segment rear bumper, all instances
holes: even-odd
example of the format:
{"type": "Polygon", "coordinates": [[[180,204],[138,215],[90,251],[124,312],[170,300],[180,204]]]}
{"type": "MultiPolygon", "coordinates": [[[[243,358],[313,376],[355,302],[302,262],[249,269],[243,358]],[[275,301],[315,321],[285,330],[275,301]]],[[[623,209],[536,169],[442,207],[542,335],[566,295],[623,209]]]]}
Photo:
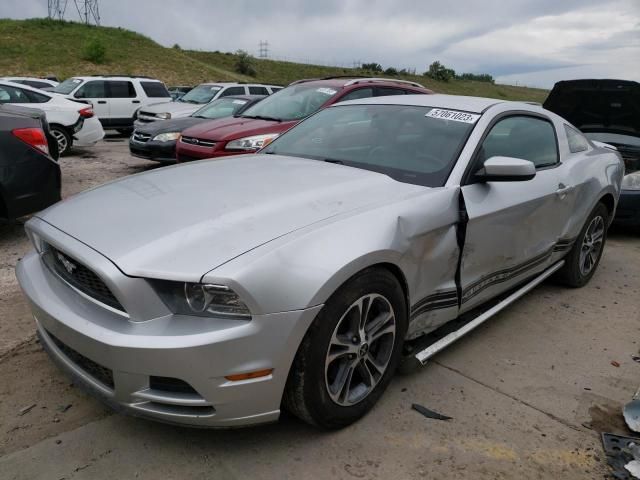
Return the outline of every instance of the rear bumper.
{"type": "MultiPolygon", "coordinates": [[[[281,400],[289,369],[302,338],[321,306],[297,311],[255,316],[249,321],[207,319],[167,314],[145,321],[135,321],[110,312],[79,294],[47,268],[38,253],[32,251],[18,263],[15,274],[32,310],[43,346],[55,362],[82,387],[117,410],[134,415],[170,423],[204,427],[229,427],[271,422],[278,419],[281,400]],[[272,368],[271,375],[250,380],[228,381],[225,376],[272,368]],[[168,378],[188,387],[186,391],[160,387],[153,379],[168,378]]],[[[75,249],[77,241],[69,238],[69,244],[75,249]]],[[[141,278],[133,281],[147,282],[141,278]]]]}
{"type": "Polygon", "coordinates": [[[101,123],[95,116],[84,120],[82,128],[73,135],[75,146],[91,146],[103,138],[105,133],[101,123]]]}
{"type": "Polygon", "coordinates": [[[622,190],[617,207],[614,220],[614,224],[622,226],[640,226],[640,191],[626,190],[622,190]]]}
{"type": "Polygon", "coordinates": [[[176,162],[176,141],[164,142],[156,142],[152,141],[144,142],[139,142],[135,141],[130,138],[129,143],[129,147],[131,155],[150,160],[161,162],[171,163],[176,162]]]}

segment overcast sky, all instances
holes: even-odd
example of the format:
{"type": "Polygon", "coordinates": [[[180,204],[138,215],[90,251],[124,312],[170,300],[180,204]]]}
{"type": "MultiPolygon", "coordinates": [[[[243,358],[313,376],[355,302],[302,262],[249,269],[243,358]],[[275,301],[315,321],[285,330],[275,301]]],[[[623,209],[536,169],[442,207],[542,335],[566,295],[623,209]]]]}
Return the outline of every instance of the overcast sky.
{"type": "MultiPolygon", "coordinates": [[[[330,0],[134,0],[100,0],[102,25],[123,27],[141,32],[167,47],[177,43],[184,48],[229,51],[244,49],[258,55],[260,40],[269,41],[269,56],[307,62],[351,66],[355,61],[380,63],[385,67],[416,68],[420,74],[435,59],[460,72],[490,73],[501,83],[549,87],[557,80],[577,78],[616,78],[640,80],[640,0],[330,0]]],[[[0,17],[22,18],[47,16],[47,0],[0,0],[0,17]]],[[[77,15],[72,0],[68,0],[67,19],[75,19],[77,15]]]]}

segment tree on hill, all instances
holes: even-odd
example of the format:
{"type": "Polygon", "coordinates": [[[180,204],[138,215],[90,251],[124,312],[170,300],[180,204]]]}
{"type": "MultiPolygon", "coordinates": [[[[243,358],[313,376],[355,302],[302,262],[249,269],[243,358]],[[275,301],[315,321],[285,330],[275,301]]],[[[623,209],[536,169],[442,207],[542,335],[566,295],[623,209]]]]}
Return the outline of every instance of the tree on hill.
{"type": "Polygon", "coordinates": [[[434,80],[447,82],[457,76],[454,70],[446,67],[438,61],[434,61],[429,67],[429,69],[423,74],[426,76],[434,80]]]}
{"type": "Polygon", "coordinates": [[[235,54],[237,58],[236,59],[235,68],[236,72],[244,75],[255,76],[257,75],[257,73],[254,65],[255,61],[254,57],[244,50],[237,50],[235,54]]]}
{"type": "Polygon", "coordinates": [[[84,47],[82,53],[82,59],[91,62],[95,64],[100,64],[105,63],[106,57],[106,49],[103,43],[97,38],[92,38],[84,47]]]}
{"type": "Polygon", "coordinates": [[[379,73],[383,72],[383,68],[382,67],[379,63],[373,62],[371,63],[363,63],[361,66],[362,70],[371,71],[369,72],[379,73]]]}

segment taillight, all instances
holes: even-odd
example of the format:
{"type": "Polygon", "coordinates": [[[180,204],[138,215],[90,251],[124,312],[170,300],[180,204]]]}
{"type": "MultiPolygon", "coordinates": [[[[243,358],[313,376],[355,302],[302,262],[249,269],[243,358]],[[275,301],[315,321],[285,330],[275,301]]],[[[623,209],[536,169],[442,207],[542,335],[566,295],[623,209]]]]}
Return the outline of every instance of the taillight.
{"type": "Polygon", "coordinates": [[[49,155],[49,149],[47,140],[45,134],[43,130],[39,128],[21,128],[12,130],[12,134],[19,139],[32,147],[37,149],[49,155]]]}
{"type": "Polygon", "coordinates": [[[83,118],[90,118],[94,116],[94,114],[93,107],[91,106],[87,107],[86,107],[78,111],[79,115],[83,118]]]}

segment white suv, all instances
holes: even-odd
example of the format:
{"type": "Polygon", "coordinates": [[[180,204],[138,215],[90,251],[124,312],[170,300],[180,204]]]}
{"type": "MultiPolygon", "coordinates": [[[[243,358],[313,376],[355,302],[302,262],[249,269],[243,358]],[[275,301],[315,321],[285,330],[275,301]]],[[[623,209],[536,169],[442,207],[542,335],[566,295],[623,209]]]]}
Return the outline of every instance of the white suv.
{"type": "Polygon", "coordinates": [[[282,86],[258,84],[232,83],[225,82],[202,83],[191,90],[183,96],[171,103],[165,103],[147,106],[138,110],[137,118],[134,124],[136,128],[153,121],[184,117],[191,115],[203,105],[222,97],[240,95],[269,95],[283,88],[282,86]]]}
{"type": "Polygon", "coordinates": [[[74,77],[67,79],[54,88],[53,92],[70,98],[84,100],[93,104],[94,110],[104,128],[115,129],[124,133],[131,130],[136,112],[140,107],[154,103],[171,101],[171,97],[165,86],[161,81],[147,77],[111,76],[100,76],[74,77]]]}

